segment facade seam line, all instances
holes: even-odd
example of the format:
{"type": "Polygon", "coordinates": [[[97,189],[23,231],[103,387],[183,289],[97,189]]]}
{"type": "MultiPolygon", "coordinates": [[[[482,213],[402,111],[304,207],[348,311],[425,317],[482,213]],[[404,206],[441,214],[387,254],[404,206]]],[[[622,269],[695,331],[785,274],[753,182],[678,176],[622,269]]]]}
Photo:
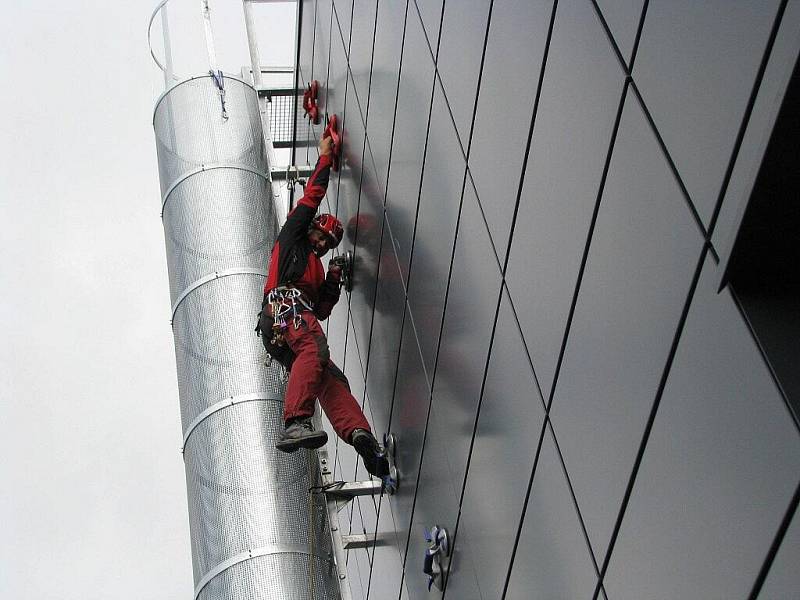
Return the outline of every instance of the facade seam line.
{"type": "MultiPolygon", "coordinates": [[[[176,83],[169,87],[157,98],[153,111],[153,125],[155,125],[155,115],[161,102],[167,96],[175,89],[183,85],[199,79],[209,79],[213,80],[213,77],[207,73],[190,76],[176,83]]],[[[226,80],[233,80],[245,85],[257,94],[257,91],[252,84],[235,75],[225,73],[224,76],[226,80]]]]}
{"type": "Polygon", "coordinates": [[[221,169],[230,169],[246,171],[256,175],[271,183],[270,177],[266,173],[248,165],[229,163],[215,163],[213,164],[203,164],[198,168],[194,169],[183,174],[167,189],[163,195],[162,202],[162,219],[164,209],[173,191],[183,182],[197,174],[212,170],[221,169]]]}
{"type": "Polygon", "coordinates": [[[185,289],[177,298],[172,306],[171,315],[171,324],[174,319],[176,313],[179,306],[191,292],[209,282],[228,276],[244,274],[260,276],[266,278],[267,274],[262,270],[249,267],[235,267],[208,274],[195,281],[188,285],[185,289]]]}
{"type": "Polygon", "coordinates": [[[196,416],[187,427],[183,435],[183,442],[181,450],[183,454],[189,438],[196,428],[205,420],[213,414],[226,408],[247,402],[260,401],[266,401],[283,402],[282,398],[273,397],[267,392],[256,392],[254,393],[244,394],[228,397],[209,406],[196,416]]]}
{"type": "Polygon", "coordinates": [[[273,544],[273,545],[260,547],[240,553],[220,563],[210,570],[198,583],[195,589],[194,596],[194,600],[198,599],[201,592],[213,579],[227,570],[236,565],[258,557],[280,554],[303,554],[330,563],[331,561],[330,557],[311,552],[306,544],[273,544]]]}

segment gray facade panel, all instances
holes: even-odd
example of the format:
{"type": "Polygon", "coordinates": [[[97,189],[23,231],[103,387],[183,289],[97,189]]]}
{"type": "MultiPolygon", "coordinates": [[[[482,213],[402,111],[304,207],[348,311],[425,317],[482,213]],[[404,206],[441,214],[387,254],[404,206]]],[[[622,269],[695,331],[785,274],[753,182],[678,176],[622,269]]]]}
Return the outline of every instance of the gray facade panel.
{"type": "Polygon", "coordinates": [[[319,133],[320,137],[326,124],[324,117],[336,114],[339,121],[340,132],[342,132],[342,157],[340,169],[338,173],[331,170],[330,180],[326,197],[321,206],[322,210],[334,214],[339,214],[339,195],[342,182],[344,182],[344,193],[352,195],[353,174],[350,164],[360,158],[362,148],[358,143],[350,138],[358,135],[357,128],[364,126],[360,122],[357,111],[353,123],[354,136],[350,135],[347,111],[348,90],[351,83],[348,70],[347,59],[340,39],[337,34],[331,45],[327,89],[327,93],[323,107],[323,116],[319,133]]]}
{"type": "Polygon", "coordinates": [[[367,556],[365,550],[353,550],[348,552],[347,563],[347,569],[351,593],[353,600],[364,600],[367,596],[367,585],[369,580],[370,568],[370,564],[367,556]]]}
{"type": "Polygon", "coordinates": [[[800,571],[797,567],[800,563],[800,517],[796,514],[784,538],[758,597],[762,600],[778,599],[786,595],[787,590],[800,590],[800,571]]]}
{"type": "Polygon", "coordinates": [[[332,34],[332,39],[337,41],[337,36],[346,51],[349,53],[349,49],[351,36],[351,30],[353,15],[353,8],[354,0],[333,0],[334,12],[334,22],[332,34]]]}
{"type": "MultiPolygon", "coordinates": [[[[351,392],[358,403],[362,405],[365,395],[365,385],[363,364],[356,344],[351,322],[347,322],[348,327],[346,338],[346,352],[343,362],[339,364],[349,382],[351,392]]],[[[337,456],[341,464],[341,471],[337,477],[349,481],[354,480],[357,468],[361,461],[352,447],[337,437],[336,441],[337,449],[337,456]]]]}
{"type": "Polygon", "coordinates": [[[369,353],[369,367],[367,375],[367,388],[372,403],[373,427],[378,432],[388,431],[399,347],[402,330],[402,321],[405,298],[402,281],[396,258],[386,232],[380,256],[379,275],[369,353]]]}
{"type": "MultiPolygon", "coordinates": [[[[533,466],[544,416],[544,405],[527,358],[522,339],[508,296],[504,293],[497,319],[496,332],[480,410],[457,534],[457,550],[461,563],[473,565],[483,598],[501,598],[518,528],[524,507],[529,475],[533,466]]],[[[447,598],[477,597],[470,594],[473,578],[459,572],[454,574],[448,585],[447,598]]]]}
{"type": "MultiPolygon", "coordinates": [[[[416,599],[431,598],[427,586],[427,578],[422,571],[422,565],[428,545],[424,537],[425,529],[430,529],[434,524],[446,528],[451,535],[455,530],[462,482],[463,478],[456,474],[458,463],[463,463],[467,457],[456,452],[451,441],[453,437],[463,437],[463,432],[453,433],[455,429],[451,413],[433,404],[425,439],[424,455],[417,490],[417,494],[405,565],[405,581],[410,597],[416,599]]],[[[467,598],[472,596],[467,595],[459,597],[467,598]]],[[[471,427],[468,435],[471,436],[471,427]]]]}
{"type": "MultiPolygon", "coordinates": [[[[315,163],[316,158],[311,159],[312,156],[311,149],[315,147],[314,142],[310,141],[307,145],[297,147],[295,161],[297,165],[306,165],[315,163]]],[[[314,140],[315,130],[311,122],[304,118],[303,120],[298,119],[298,128],[297,133],[298,139],[307,140],[314,140]]],[[[299,185],[295,185],[295,199],[299,199],[302,195],[303,191],[299,185]]],[[[312,80],[304,72],[300,74],[302,78],[300,83],[307,84],[312,80]]],[[[312,155],[316,157],[316,153],[312,155]]]]}
{"type": "Polygon", "coordinates": [[[378,9],[373,56],[372,75],[372,82],[370,90],[370,115],[367,126],[368,136],[368,143],[378,178],[377,182],[381,197],[385,194],[386,179],[388,175],[392,133],[394,124],[395,107],[405,24],[406,1],[398,2],[378,2],[378,9]]]}
{"type": "Polygon", "coordinates": [[[387,193],[387,213],[392,226],[392,241],[399,259],[405,282],[410,257],[427,133],[429,111],[434,79],[434,66],[426,45],[419,19],[409,11],[401,72],[395,131],[392,152],[392,160],[387,193]]]}
{"type": "MultiPolygon", "coordinates": [[[[706,598],[710,600],[747,597],[797,485],[800,471],[800,436],[728,292],[717,293],[719,276],[712,260],[707,260],[655,421],[606,578],[606,588],[611,598],[706,598]]],[[[771,598],[784,598],[787,588],[771,598]]]]}
{"type": "Polygon", "coordinates": [[[634,96],[628,95],[581,287],[550,414],[597,560],[604,555],[656,392],[702,247],[702,238],[698,233],[676,183],[634,96]]]}
{"type": "Polygon", "coordinates": [[[504,260],[523,164],[530,122],[552,9],[552,1],[506,0],[494,2],[480,90],[476,112],[472,146],[470,150],[470,172],[485,212],[485,216],[500,260],[504,260]]]}
{"type": "Polygon", "coordinates": [[[776,12],[778,0],[755,2],[744,0],[697,2],[689,0],[650,2],[634,71],[636,82],[693,201],[706,225],[711,217],[756,74],[776,12]]]}
{"type": "MultiPolygon", "coordinates": [[[[299,26],[300,27],[301,43],[299,64],[298,87],[305,88],[315,78],[314,71],[314,54],[316,50],[315,35],[316,9],[316,0],[302,0],[302,21],[299,26]]],[[[301,105],[298,106],[297,133],[297,139],[308,140],[313,138],[311,122],[303,116],[304,112],[301,105]]],[[[295,149],[295,164],[308,164],[309,160],[308,147],[300,146],[295,149]]],[[[295,190],[295,197],[299,198],[302,192],[298,186],[295,190]]]]}
{"type": "Polygon", "coordinates": [[[447,416],[449,427],[447,438],[449,462],[459,491],[463,483],[467,462],[496,313],[501,281],[500,271],[496,264],[485,259],[491,252],[489,237],[481,219],[474,192],[468,184],[465,193],[462,215],[454,260],[448,301],[434,385],[434,405],[439,413],[447,416]]]}
{"type": "Polygon", "coordinates": [[[538,114],[536,120],[508,269],[508,285],[512,296],[522,307],[519,316],[545,396],[549,395],[576,281],[608,150],[623,84],[623,73],[608,43],[606,35],[590,3],[575,0],[559,1],[538,114]]]}
{"type": "Polygon", "coordinates": [[[433,55],[435,55],[441,22],[442,18],[443,0],[410,0],[409,11],[416,9],[423,25],[427,42],[430,46],[433,55]]]}
{"type": "MultiPolygon", "coordinates": [[[[313,139],[315,143],[310,144],[307,148],[308,165],[314,166],[319,157],[319,152],[317,142],[324,129],[324,118],[322,124],[318,125],[309,124],[310,129],[308,139],[313,139]]],[[[302,197],[303,192],[302,187],[298,186],[296,188],[296,200],[302,197]]],[[[327,211],[329,204],[326,199],[323,203],[323,205],[327,211]]]]}
{"type": "Polygon", "coordinates": [[[372,565],[372,574],[370,580],[368,598],[375,600],[393,599],[398,597],[400,591],[403,572],[402,565],[402,557],[396,546],[392,545],[375,547],[372,565]]]}
{"type": "Polygon", "coordinates": [[[751,195],[762,160],[795,64],[800,53],[800,3],[792,2],[787,5],[776,38],[752,112],[721,208],[712,239],[723,265],[727,265],[746,207],[751,195]]]}
{"type": "MultiPolygon", "coordinates": [[[[378,437],[388,430],[398,435],[399,494],[357,499],[338,514],[343,532],[378,532],[378,547],[350,551],[348,574],[356,598],[435,598],[422,571],[425,526],[442,525],[458,538],[446,597],[460,600],[506,598],[591,598],[657,392],[704,241],[674,172],[675,168],[707,225],[780,0],[703,3],[631,0],[451,0],[351,1],[337,0],[331,35],[331,0],[305,3],[303,32],[314,29],[301,48],[301,69],[322,82],[322,113],[338,113],[344,124],[345,156],[341,173],[333,175],[323,210],[339,213],[347,234],[339,251],[354,250],[356,288],[339,303],[329,323],[330,345],[378,437]],[[648,7],[632,84],[617,124],[626,75],[611,40],[629,62],[644,4],[648,7]],[[528,156],[526,147],[545,49],[549,51],[528,156]],[[497,329],[490,351],[505,256],[513,235],[497,329]],[[473,105],[475,126],[462,207],[461,188],[473,105]],[[544,410],[552,391],[556,397],[533,473],[544,410]],[[491,16],[479,97],[474,101],[490,3],[491,16]],[[633,91],[640,90],[658,133],[633,91]],[[552,11],[556,10],[551,45],[546,48],[552,11]],[[568,328],[563,362],[556,368],[568,328]],[[659,134],[674,164],[662,153],[659,134]]],[[[800,438],[778,398],[728,293],[714,294],[798,48],[799,8],[789,2],[712,241],[723,262],[705,269],[606,574],[609,598],[747,598],[797,486],[800,438]]],[[[791,598],[797,586],[798,526],[795,516],[759,598],[791,598]]],[[[360,481],[368,477],[351,447],[333,438],[337,478],[360,481]]],[[[298,153],[314,164],[314,147],[298,153]]]]}
{"type": "Polygon", "coordinates": [[[303,16],[302,21],[299,26],[301,33],[300,63],[299,65],[302,76],[300,84],[304,85],[312,80],[313,76],[313,56],[315,49],[314,31],[315,27],[316,11],[316,0],[302,0],[302,6],[303,16]]]}
{"type": "MultiPolygon", "coordinates": [[[[343,128],[342,143],[342,158],[339,173],[335,178],[337,201],[337,217],[344,223],[358,214],[359,193],[363,166],[363,156],[365,141],[365,129],[355,97],[354,84],[352,78],[348,76],[346,100],[344,108],[344,114],[340,114],[343,128]]],[[[352,242],[346,235],[339,251],[353,250],[352,242]]]]}
{"type": "Polygon", "coordinates": [[[413,313],[426,370],[431,375],[433,371],[442,319],[444,298],[450,269],[462,189],[466,167],[447,109],[441,87],[437,84],[435,90],[428,144],[429,158],[424,169],[413,250],[412,265],[408,281],[409,304],[413,313]]]}
{"type": "MultiPolygon", "coordinates": [[[[331,32],[332,10],[331,0],[316,0],[315,45],[313,56],[313,79],[320,81],[319,102],[321,113],[323,116],[327,109],[329,55],[331,48],[331,32]]],[[[324,128],[324,118],[322,125],[324,128]]]]}
{"type": "Polygon", "coordinates": [[[363,360],[367,363],[377,282],[383,217],[382,196],[378,191],[377,178],[371,161],[365,160],[362,166],[362,174],[358,215],[350,214],[344,221],[346,239],[354,248],[354,288],[348,296],[356,333],[363,360]]]}
{"type": "Polygon", "coordinates": [[[348,306],[345,297],[336,304],[327,320],[322,325],[328,338],[328,344],[330,351],[331,360],[335,363],[340,366],[344,365],[348,315],[348,306]]]}
{"type": "Polygon", "coordinates": [[[397,370],[398,374],[392,410],[391,431],[397,436],[398,444],[396,460],[402,479],[402,483],[398,491],[392,498],[396,528],[400,541],[400,552],[404,553],[409,532],[424,440],[430,400],[430,389],[411,319],[407,316],[404,327],[397,370]]]}
{"type": "Polygon", "coordinates": [[[445,3],[441,38],[437,62],[438,71],[462,146],[466,152],[473,113],[484,40],[489,12],[490,0],[463,0],[456,3],[445,3]]]}
{"type": "MultiPolygon", "coordinates": [[[[580,524],[553,438],[549,429],[545,433],[519,539],[519,543],[510,576],[506,596],[506,600],[527,600],[531,598],[544,598],[557,600],[590,599],[597,581],[597,576],[581,530],[580,524]]],[[[500,596],[485,596],[493,598],[500,596]]]]}
{"type": "MultiPolygon", "coordinates": [[[[424,459],[422,464],[407,565],[407,581],[412,597],[425,587],[425,580],[418,571],[419,557],[424,554],[423,528],[438,524],[454,534],[462,489],[495,313],[500,283],[500,271],[495,265],[484,265],[486,254],[491,251],[488,235],[482,223],[474,193],[468,185],[465,195],[462,222],[454,260],[450,292],[453,302],[447,312],[435,378],[433,402],[426,438],[424,459]],[[467,304],[461,300],[466,297],[471,298],[467,304]]],[[[460,563],[459,570],[464,569],[464,563],[460,563]]]]}
{"type": "Polygon", "coordinates": [[[597,0],[597,3],[626,64],[630,66],[635,39],[639,24],[644,0],[597,0]]]}
{"type": "Polygon", "coordinates": [[[369,98],[369,92],[370,74],[372,62],[373,39],[375,32],[376,15],[378,4],[375,0],[355,0],[353,6],[353,21],[349,52],[351,73],[354,82],[357,101],[362,116],[365,120],[369,98]]]}
{"type": "Polygon", "coordinates": [[[372,600],[393,599],[398,597],[399,590],[402,598],[407,598],[407,593],[402,592],[405,588],[402,581],[402,573],[401,558],[396,549],[388,548],[376,548],[376,557],[372,565],[372,576],[367,598],[372,600]]]}

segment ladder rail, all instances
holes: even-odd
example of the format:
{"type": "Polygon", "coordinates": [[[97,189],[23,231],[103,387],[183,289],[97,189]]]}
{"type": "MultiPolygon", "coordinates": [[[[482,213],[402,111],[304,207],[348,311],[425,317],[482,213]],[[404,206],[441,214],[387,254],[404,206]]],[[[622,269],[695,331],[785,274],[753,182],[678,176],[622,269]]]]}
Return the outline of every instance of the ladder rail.
{"type": "MultiPolygon", "coordinates": [[[[341,507],[345,505],[346,501],[340,505],[340,501],[336,496],[325,494],[325,501],[328,520],[328,526],[330,533],[340,591],[340,600],[352,600],[352,593],[350,587],[349,576],[347,569],[346,552],[339,526],[338,513],[341,507]]],[[[316,451],[319,463],[319,471],[322,485],[327,486],[335,483],[331,462],[326,445],[316,451]]],[[[313,420],[315,429],[321,429],[322,426],[319,407],[316,408],[313,420]]]]}

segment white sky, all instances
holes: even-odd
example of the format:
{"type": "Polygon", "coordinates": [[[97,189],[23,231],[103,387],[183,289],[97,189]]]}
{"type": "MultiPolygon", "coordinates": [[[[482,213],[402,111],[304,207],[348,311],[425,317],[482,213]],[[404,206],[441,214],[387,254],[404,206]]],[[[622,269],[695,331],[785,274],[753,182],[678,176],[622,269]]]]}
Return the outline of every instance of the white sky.
{"type": "MultiPolygon", "coordinates": [[[[0,335],[0,598],[11,600],[137,600],[191,598],[193,589],[174,352],[169,319],[170,309],[152,117],[153,102],[163,89],[162,78],[148,54],[145,32],[155,1],[41,0],[34,2],[2,2],[0,30],[0,335]]],[[[262,64],[292,64],[294,4],[256,4],[262,64]]],[[[218,52],[223,69],[236,72],[248,61],[240,0],[212,1],[218,52]]],[[[199,42],[196,62],[176,48],[176,71],[190,73],[206,71],[197,0],[172,0],[173,45],[189,49],[192,35],[199,42]]]]}

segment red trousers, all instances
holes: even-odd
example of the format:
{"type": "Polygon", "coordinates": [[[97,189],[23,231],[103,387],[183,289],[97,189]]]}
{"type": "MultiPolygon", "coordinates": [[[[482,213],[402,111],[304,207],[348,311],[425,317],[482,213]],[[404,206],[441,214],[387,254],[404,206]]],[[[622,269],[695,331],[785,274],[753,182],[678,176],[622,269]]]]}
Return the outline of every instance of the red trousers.
{"type": "MultiPolygon", "coordinates": [[[[303,311],[302,322],[296,330],[291,321],[284,331],[284,338],[293,355],[293,361],[289,361],[290,371],[284,402],[284,420],[300,417],[308,417],[314,414],[315,400],[319,399],[321,405],[337,434],[349,444],[352,432],[358,428],[370,431],[369,425],[358,403],[350,391],[348,380],[341,370],[332,362],[326,337],[316,317],[310,311],[303,311]]],[[[268,329],[264,335],[270,335],[268,329]]]]}

